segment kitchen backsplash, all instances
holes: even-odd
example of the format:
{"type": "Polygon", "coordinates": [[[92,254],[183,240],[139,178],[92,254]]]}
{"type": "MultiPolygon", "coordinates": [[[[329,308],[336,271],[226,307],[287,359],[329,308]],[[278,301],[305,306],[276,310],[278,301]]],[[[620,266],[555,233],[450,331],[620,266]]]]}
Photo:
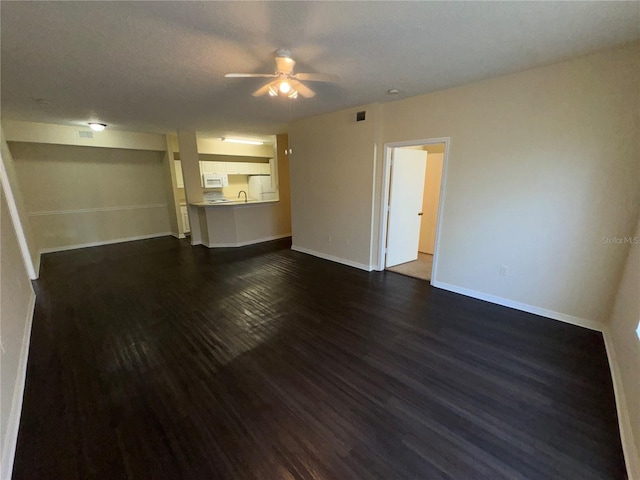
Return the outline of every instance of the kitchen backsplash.
{"type": "Polygon", "coordinates": [[[224,199],[225,197],[223,192],[221,188],[220,190],[212,191],[205,192],[203,195],[203,199],[205,202],[216,201],[214,200],[224,199]]]}
{"type": "Polygon", "coordinates": [[[245,175],[229,175],[229,185],[223,188],[222,191],[225,197],[229,199],[237,199],[240,191],[243,190],[248,193],[248,177],[245,175]]]}

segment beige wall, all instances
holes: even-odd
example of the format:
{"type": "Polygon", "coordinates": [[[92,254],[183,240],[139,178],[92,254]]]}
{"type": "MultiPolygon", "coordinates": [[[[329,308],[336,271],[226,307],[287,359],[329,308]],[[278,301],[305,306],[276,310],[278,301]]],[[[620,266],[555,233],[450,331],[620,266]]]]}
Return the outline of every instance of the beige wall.
{"type": "Polygon", "coordinates": [[[420,228],[419,251],[424,253],[433,254],[435,242],[442,172],[443,168],[443,153],[434,153],[428,152],[424,188],[422,210],[423,214],[420,228]]]}
{"type": "Polygon", "coordinates": [[[314,117],[294,122],[290,125],[289,132],[290,143],[293,151],[291,158],[291,207],[293,248],[321,256],[335,258],[365,269],[369,269],[371,253],[373,185],[376,162],[376,142],[378,115],[378,105],[371,105],[314,117]],[[354,122],[354,113],[366,109],[366,121],[354,122]]]}
{"type": "Polygon", "coordinates": [[[15,209],[15,213],[18,223],[16,228],[27,270],[30,278],[35,279],[39,277],[40,257],[40,246],[32,228],[19,183],[14,161],[5,138],[4,131],[0,128],[0,152],[1,156],[0,161],[0,166],[3,185],[10,200],[11,209],[15,209]]]}
{"type": "Polygon", "coordinates": [[[440,285],[497,299],[571,321],[596,325],[608,317],[626,254],[625,249],[607,250],[600,238],[631,231],[640,208],[640,162],[638,113],[640,66],[640,43],[571,61],[413,98],[368,108],[368,120],[362,124],[348,123],[352,109],[294,122],[289,129],[292,146],[292,212],[294,245],[352,263],[378,266],[378,225],[382,178],[382,148],[385,143],[444,137],[451,137],[450,154],[444,180],[443,214],[435,276],[440,285]],[[500,265],[509,266],[510,276],[499,276],[500,265]]]}
{"type": "Polygon", "coordinates": [[[2,450],[0,477],[8,479],[10,475],[18,429],[25,375],[28,349],[25,342],[28,341],[35,297],[20,249],[15,230],[9,211],[4,189],[0,186],[0,263],[1,267],[0,278],[0,322],[1,342],[0,357],[0,443],[2,450]]]}
{"type": "Polygon", "coordinates": [[[207,138],[202,134],[197,134],[197,151],[201,154],[205,155],[209,154],[214,155],[242,156],[268,158],[273,157],[274,151],[274,146],[269,144],[261,145],[252,145],[224,142],[218,138],[207,138]]]}
{"type": "Polygon", "coordinates": [[[239,191],[243,190],[248,193],[248,175],[228,175],[229,185],[226,187],[222,188],[222,192],[225,197],[233,199],[238,198],[239,191]]]}
{"type": "Polygon", "coordinates": [[[163,152],[11,142],[9,146],[14,158],[16,171],[34,233],[42,250],[50,251],[125,239],[166,234],[170,232],[166,182],[163,152]]]}
{"type": "Polygon", "coordinates": [[[463,87],[383,105],[383,143],[423,138],[452,137],[446,175],[440,250],[435,275],[439,282],[591,322],[602,322],[609,313],[626,253],[625,249],[608,250],[600,238],[632,231],[640,206],[640,162],[638,113],[640,66],[640,44],[482,82],[463,87]],[[510,267],[509,277],[498,275],[502,264],[510,267]]]}
{"type": "MultiPolygon", "coordinates": [[[[621,392],[617,392],[618,396],[622,393],[628,414],[628,419],[622,414],[621,422],[628,420],[632,430],[625,440],[629,447],[629,451],[635,451],[635,458],[627,458],[630,478],[640,478],[640,340],[636,333],[640,319],[640,302],[638,296],[640,289],[640,244],[636,243],[631,247],[626,261],[623,276],[615,300],[607,334],[612,344],[614,353],[613,357],[617,364],[620,377],[621,392]]],[[[631,241],[640,242],[640,220],[631,241]]],[[[618,244],[608,244],[609,249],[627,249],[618,244]]]]}

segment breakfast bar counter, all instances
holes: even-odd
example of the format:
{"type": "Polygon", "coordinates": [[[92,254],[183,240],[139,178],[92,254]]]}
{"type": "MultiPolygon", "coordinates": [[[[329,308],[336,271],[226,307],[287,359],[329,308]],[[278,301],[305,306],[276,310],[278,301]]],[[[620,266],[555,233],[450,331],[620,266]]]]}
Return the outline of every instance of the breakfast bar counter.
{"type": "Polygon", "coordinates": [[[196,207],[201,236],[201,243],[209,248],[236,247],[282,238],[289,236],[286,212],[279,206],[280,200],[268,200],[262,201],[251,200],[247,201],[216,201],[189,203],[190,207],[196,207]],[[288,232],[282,235],[283,230],[288,232]]]}

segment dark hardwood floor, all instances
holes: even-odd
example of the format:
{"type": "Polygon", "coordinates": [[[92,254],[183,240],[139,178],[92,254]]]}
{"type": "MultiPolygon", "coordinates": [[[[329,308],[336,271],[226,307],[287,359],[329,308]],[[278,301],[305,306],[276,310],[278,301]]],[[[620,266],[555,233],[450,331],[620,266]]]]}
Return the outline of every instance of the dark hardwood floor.
{"type": "Polygon", "coordinates": [[[289,250],[288,240],[237,249],[211,250],[171,238],[157,239],[44,255],[41,279],[36,282],[37,298],[24,403],[14,471],[14,479],[383,479],[623,479],[625,472],[611,381],[602,334],[432,288],[425,282],[389,272],[368,273],[289,250]]]}

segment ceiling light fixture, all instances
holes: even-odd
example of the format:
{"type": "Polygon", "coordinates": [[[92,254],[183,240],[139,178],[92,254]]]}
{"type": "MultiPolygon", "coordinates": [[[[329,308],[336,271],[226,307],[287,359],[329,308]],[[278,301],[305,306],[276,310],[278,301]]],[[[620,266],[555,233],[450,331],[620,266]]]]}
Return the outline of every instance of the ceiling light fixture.
{"type": "Polygon", "coordinates": [[[223,136],[222,141],[232,143],[244,144],[255,145],[263,145],[264,143],[265,142],[254,140],[242,139],[228,138],[224,137],[223,136]]]}
{"type": "Polygon", "coordinates": [[[394,88],[387,90],[387,94],[394,95],[399,93],[399,90],[395,88],[394,88]]]}
{"type": "Polygon", "coordinates": [[[334,83],[340,80],[338,77],[330,74],[316,73],[294,73],[294,67],[296,63],[291,57],[291,52],[287,50],[281,49],[276,52],[275,60],[276,68],[275,73],[226,73],[225,78],[271,78],[273,79],[252,93],[253,97],[259,97],[264,95],[277,96],[282,96],[293,99],[299,96],[306,98],[312,98],[317,94],[303,82],[325,82],[334,83]]]}
{"type": "Polygon", "coordinates": [[[99,132],[104,131],[107,126],[106,124],[90,122],[88,124],[93,131],[99,132]]]}

